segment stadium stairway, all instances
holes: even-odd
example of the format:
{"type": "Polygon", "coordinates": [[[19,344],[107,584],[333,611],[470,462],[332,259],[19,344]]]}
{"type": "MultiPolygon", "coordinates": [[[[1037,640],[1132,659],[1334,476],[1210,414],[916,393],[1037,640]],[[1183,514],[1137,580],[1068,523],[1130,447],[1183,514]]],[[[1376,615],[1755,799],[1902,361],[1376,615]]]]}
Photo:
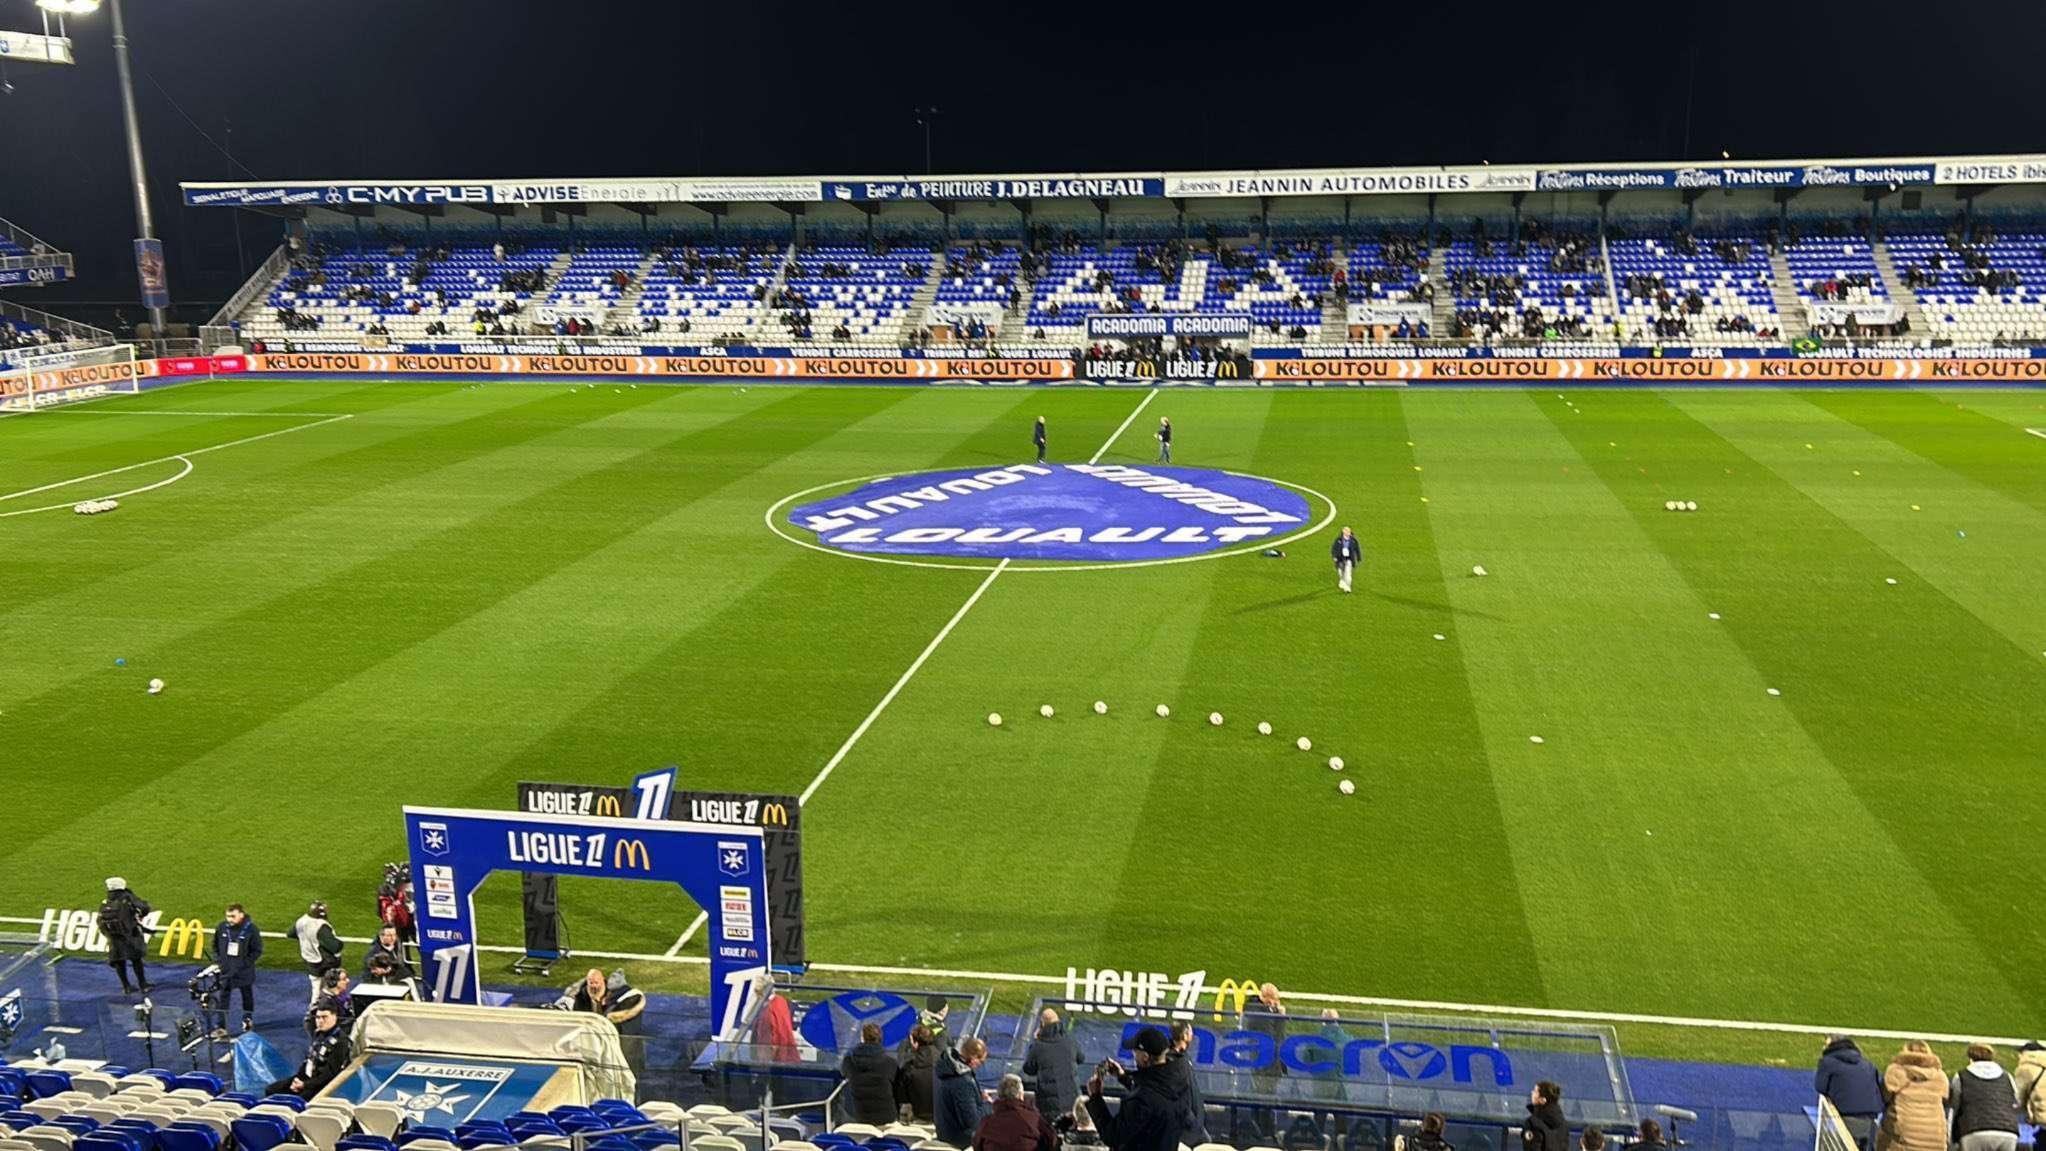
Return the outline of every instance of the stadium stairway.
{"type": "Polygon", "coordinates": [[[1784,252],[1780,246],[1771,249],[1769,256],[1771,271],[1771,287],[1773,300],[1780,318],[1782,334],[1786,342],[1793,342],[1807,337],[1810,331],[1807,311],[1796,289],[1796,281],[1784,252]]]}
{"type": "Polygon", "coordinates": [[[633,284],[626,288],[619,298],[599,320],[599,330],[608,329],[611,325],[623,323],[636,328],[641,321],[638,311],[639,302],[644,294],[648,277],[656,263],[651,247],[633,271],[633,284]]]}
{"type": "Polygon", "coordinates": [[[1444,252],[1446,245],[1431,245],[1428,250],[1425,280],[1434,290],[1431,308],[1430,332],[1446,339],[1453,330],[1456,302],[1446,280],[1444,272],[1444,252]]]}
{"type": "MultiPolygon", "coordinates": [[[[1599,234],[1600,257],[1603,264],[1607,298],[1611,302],[1615,316],[1624,319],[1625,313],[1617,286],[1613,266],[1610,244],[1603,228],[1601,228],[1599,234]]],[[[1609,333],[1600,333],[1601,339],[1609,333]]]]}
{"type": "Polygon", "coordinates": [[[1915,290],[1906,281],[1892,260],[1886,241],[1879,239],[1872,246],[1873,259],[1889,291],[1891,300],[1899,306],[1907,323],[1906,332],[1914,337],[1925,337],[1931,335],[1931,327],[1923,310],[1915,290]]]}
{"type": "MultiPolygon", "coordinates": [[[[1347,304],[1336,299],[1332,292],[1324,298],[1319,335],[1321,342],[1329,344],[1342,344],[1348,342],[1347,304]]],[[[1349,264],[1349,251],[1344,237],[1338,236],[1331,243],[1330,258],[1336,268],[1347,268],[1349,264]]]]}
{"type": "Polygon", "coordinates": [[[1004,313],[1001,320],[1001,333],[1005,340],[1019,342],[1029,338],[1028,321],[1035,295],[1038,281],[1018,274],[1013,280],[1018,288],[1019,301],[1017,305],[1004,313]]]}
{"type": "Polygon", "coordinates": [[[946,259],[943,246],[933,250],[925,280],[917,289],[903,313],[895,335],[897,344],[907,344],[909,335],[930,323],[929,311],[936,298],[939,286],[943,279],[946,259]]]}

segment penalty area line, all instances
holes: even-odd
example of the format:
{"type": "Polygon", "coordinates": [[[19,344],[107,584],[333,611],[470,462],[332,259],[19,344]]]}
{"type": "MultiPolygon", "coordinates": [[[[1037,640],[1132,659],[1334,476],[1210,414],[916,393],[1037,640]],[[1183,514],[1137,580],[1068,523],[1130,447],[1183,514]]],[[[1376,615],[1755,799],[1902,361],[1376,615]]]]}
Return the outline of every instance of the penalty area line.
{"type": "Polygon", "coordinates": [[[353,414],[342,414],[311,422],[173,454],[6,494],[0,496],[0,503],[48,491],[169,462],[180,461],[190,462],[187,458],[314,428],[354,418],[353,414]]]}
{"type": "MultiPolygon", "coordinates": [[[[908,683],[1001,574],[1008,569],[1011,561],[1005,557],[996,565],[826,763],[798,797],[799,806],[805,806],[908,683]]],[[[1098,462],[1158,394],[1156,389],[1151,389],[1088,461],[1090,465],[1098,462]]],[[[664,958],[675,958],[687,944],[707,923],[707,912],[700,911],[666,953],[664,958]]]]}
{"type": "Polygon", "coordinates": [[[2042,439],[2046,439],[2046,429],[2028,427],[2023,429],[2027,433],[2031,435],[2042,439]]]}

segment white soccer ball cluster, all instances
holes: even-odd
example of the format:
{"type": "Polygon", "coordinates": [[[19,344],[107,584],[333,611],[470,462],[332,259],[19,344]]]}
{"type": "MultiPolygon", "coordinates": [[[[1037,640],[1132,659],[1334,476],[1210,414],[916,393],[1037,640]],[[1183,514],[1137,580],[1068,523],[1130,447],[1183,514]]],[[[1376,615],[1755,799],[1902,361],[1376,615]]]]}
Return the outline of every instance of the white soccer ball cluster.
{"type": "Polygon", "coordinates": [[[1698,504],[1694,501],[1671,500],[1665,502],[1665,510],[1676,512],[1689,512],[1698,510],[1698,504]]]}
{"type": "MultiPolygon", "coordinates": [[[[1330,756],[1326,762],[1331,771],[1343,772],[1347,765],[1341,756],[1330,756]]],[[[1340,793],[1346,796],[1355,795],[1356,785],[1348,779],[1342,779],[1338,786],[1340,793]]],[[[1295,739],[1295,746],[1303,752],[1312,750],[1313,744],[1309,737],[1301,736],[1295,739]]],[[[1219,727],[1225,723],[1225,717],[1217,710],[1207,715],[1209,725],[1219,727]]],[[[1107,715],[1109,705],[1103,700],[1096,700],[1091,705],[1095,715],[1107,715]]],[[[999,712],[990,712],[985,721],[992,727],[1001,727],[1004,719],[999,712]]],[[[1273,734],[1273,725],[1268,721],[1260,721],[1255,726],[1259,734],[1265,736],[1273,734]]],[[[1048,719],[1053,718],[1056,713],[1052,704],[1041,704],[1038,710],[1041,717],[1048,719]]],[[[1155,706],[1155,713],[1160,719],[1171,717],[1171,708],[1161,702],[1155,706]]],[[[150,688],[152,695],[162,690],[162,680],[152,680],[150,688]]],[[[1478,574],[1483,574],[1483,568],[1478,568],[1478,574]]]]}
{"type": "Polygon", "coordinates": [[[119,505],[118,501],[113,499],[102,499],[98,500],[88,500],[74,505],[74,513],[82,515],[95,515],[115,510],[119,505]]]}

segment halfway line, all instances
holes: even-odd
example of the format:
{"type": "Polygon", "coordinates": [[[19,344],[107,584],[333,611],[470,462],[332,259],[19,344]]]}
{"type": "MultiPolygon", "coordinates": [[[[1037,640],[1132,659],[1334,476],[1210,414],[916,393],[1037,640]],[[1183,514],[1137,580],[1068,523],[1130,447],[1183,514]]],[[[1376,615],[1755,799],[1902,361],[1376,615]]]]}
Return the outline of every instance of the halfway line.
{"type": "MultiPolygon", "coordinates": [[[[1011,561],[1005,557],[985,578],[833,755],[798,797],[799,806],[806,805],[813,796],[910,680],[999,576],[1007,569],[1011,561]]],[[[1096,464],[1158,393],[1152,388],[1087,462],[1096,464]]],[[[677,956],[690,939],[707,923],[707,912],[700,912],[665,954],[670,958],[677,956]]]]}

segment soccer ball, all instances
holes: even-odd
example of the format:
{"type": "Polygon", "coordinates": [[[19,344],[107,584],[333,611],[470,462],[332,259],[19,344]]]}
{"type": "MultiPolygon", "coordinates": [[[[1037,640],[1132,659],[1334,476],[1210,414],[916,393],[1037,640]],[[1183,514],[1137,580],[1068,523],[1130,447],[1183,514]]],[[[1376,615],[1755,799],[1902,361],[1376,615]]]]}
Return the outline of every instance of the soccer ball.
{"type": "Polygon", "coordinates": [[[1214,726],[1218,726],[1223,725],[1224,719],[1221,713],[1217,712],[1211,712],[1208,718],[1209,723],[1214,726]]]}
{"type": "Polygon", "coordinates": [[[1481,565],[1474,565],[1472,569],[1472,575],[1476,577],[1483,577],[1488,574],[1485,568],[1481,565]]]}
{"type": "Polygon", "coordinates": [[[1346,796],[1355,794],[1355,784],[1351,781],[1346,779],[1339,782],[1338,786],[1340,793],[1346,796]]]}
{"type": "Polygon", "coordinates": [[[1698,510],[1698,504],[1694,501],[1687,501],[1684,505],[1684,510],[1689,511],[1694,511],[1698,510]]]}
{"type": "Polygon", "coordinates": [[[1328,761],[1328,765],[1331,770],[1341,772],[1345,767],[1345,761],[1339,756],[1332,756],[1328,761]]]}
{"type": "Polygon", "coordinates": [[[1104,701],[1096,700],[1093,705],[1094,712],[1098,715],[1105,715],[1108,710],[1108,706],[1104,701]]]}
{"type": "Polygon", "coordinates": [[[1039,713],[1043,718],[1052,718],[1054,715],[1054,709],[1050,704],[1040,706],[1039,713]]]}
{"type": "Polygon", "coordinates": [[[1671,500],[1669,501],[1665,501],[1665,511],[1674,511],[1678,510],[1678,505],[1676,501],[1671,500]]]}
{"type": "Polygon", "coordinates": [[[1161,703],[1155,709],[1156,715],[1161,718],[1169,717],[1170,713],[1170,708],[1166,705],[1161,703]]]}
{"type": "Polygon", "coordinates": [[[1296,745],[1299,750],[1306,751],[1311,750],[1312,746],[1311,740],[1307,737],[1303,736],[1296,739],[1296,745]]]}
{"type": "Polygon", "coordinates": [[[1257,725],[1257,729],[1260,735],[1268,735],[1272,734],[1273,729],[1269,722],[1261,722],[1257,725]]]}
{"type": "Polygon", "coordinates": [[[998,713],[990,713],[987,718],[987,721],[990,726],[997,727],[1001,726],[1002,722],[1002,716],[998,713]]]}
{"type": "Polygon", "coordinates": [[[149,683],[147,689],[149,694],[157,694],[163,691],[165,687],[165,682],[160,678],[152,678],[149,683]]]}

